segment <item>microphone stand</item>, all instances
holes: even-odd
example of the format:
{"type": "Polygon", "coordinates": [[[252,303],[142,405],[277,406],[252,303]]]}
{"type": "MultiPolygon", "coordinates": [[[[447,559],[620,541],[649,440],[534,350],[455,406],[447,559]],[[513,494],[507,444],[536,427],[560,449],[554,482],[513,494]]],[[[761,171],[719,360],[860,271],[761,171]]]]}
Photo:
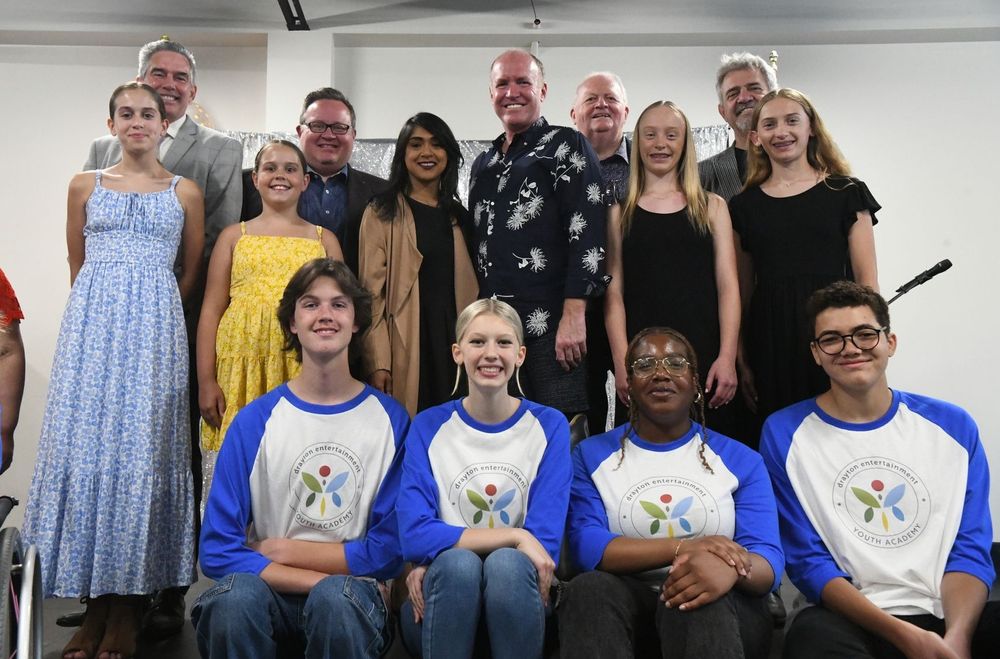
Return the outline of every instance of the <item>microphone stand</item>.
{"type": "Polygon", "coordinates": [[[908,282],[896,289],[897,294],[887,301],[887,306],[914,288],[925,283],[937,275],[947,270],[953,266],[949,259],[945,259],[919,274],[908,282]]]}

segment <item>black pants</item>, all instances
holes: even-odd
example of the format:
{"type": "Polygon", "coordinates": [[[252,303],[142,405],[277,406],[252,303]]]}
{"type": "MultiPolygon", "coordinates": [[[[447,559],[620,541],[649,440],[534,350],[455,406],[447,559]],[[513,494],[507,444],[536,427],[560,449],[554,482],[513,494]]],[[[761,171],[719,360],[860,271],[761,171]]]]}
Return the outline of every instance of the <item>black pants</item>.
{"type": "Polygon", "coordinates": [[[673,659],[701,658],[724,659],[738,658],[763,659],[768,656],[773,625],[764,597],[752,597],[733,591],[712,603],[692,611],[666,608],[659,599],[659,594],[646,583],[633,577],[613,575],[599,570],[580,574],[567,584],[557,610],[559,630],[560,656],[566,659],[631,659],[635,657],[669,657],[673,659]]]}
{"type": "MultiPolygon", "coordinates": [[[[783,655],[784,659],[797,658],[903,659],[904,655],[887,641],[869,632],[835,612],[821,606],[814,606],[802,611],[796,616],[786,634],[783,655]]],[[[1000,602],[992,601],[985,606],[973,638],[972,654],[975,659],[994,659],[1000,656],[1000,602]]],[[[931,615],[896,616],[918,627],[943,635],[945,630],[944,620],[931,615]]]]}

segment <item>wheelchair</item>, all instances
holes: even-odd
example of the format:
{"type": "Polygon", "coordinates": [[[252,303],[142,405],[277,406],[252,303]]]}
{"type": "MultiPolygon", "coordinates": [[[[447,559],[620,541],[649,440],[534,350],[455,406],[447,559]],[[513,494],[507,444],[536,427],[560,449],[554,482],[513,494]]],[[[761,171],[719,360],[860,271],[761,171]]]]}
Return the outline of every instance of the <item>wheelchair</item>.
{"type": "MultiPolygon", "coordinates": [[[[42,659],[43,635],[41,571],[36,547],[32,545],[24,548],[22,544],[19,529],[8,527],[0,531],[0,576],[5,582],[7,592],[0,597],[0,659],[13,657],[42,659]]],[[[10,496],[0,496],[0,525],[4,521],[17,501],[10,496]]]]}

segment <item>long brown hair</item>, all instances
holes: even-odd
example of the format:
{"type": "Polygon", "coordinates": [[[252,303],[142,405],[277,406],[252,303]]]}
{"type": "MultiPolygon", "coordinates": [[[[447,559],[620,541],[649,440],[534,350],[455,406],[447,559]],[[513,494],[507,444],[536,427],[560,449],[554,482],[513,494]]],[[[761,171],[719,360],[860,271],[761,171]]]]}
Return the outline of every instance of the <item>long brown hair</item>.
{"type": "MultiPolygon", "coordinates": [[[[714,475],[714,471],[705,458],[705,452],[708,429],[705,422],[705,396],[701,385],[696,353],[688,339],[678,331],[667,327],[648,327],[638,332],[628,345],[625,361],[630,383],[633,377],[632,366],[639,342],[652,335],[664,335],[684,346],[685,357],[690,364],[692,379],[696,394],[691,404],[690,415],[702,426],[701,440],[698,452],[699,458],[705,470],[714,475]]],[[[634,397],[629,395],[629,422],[621,436],[619,466],[624,461],[626,444],[629,436],[633,433],[637,435],[639,410],[634,397]]]]}
{"type": "Polygon", "coordinates": [[[711,224],[708,209],[708,196],[701,184],[697,164],[697,157],[689,121],[681,109],[673,102],[664,100],[653,103],[644,109],[638,118],[633,136],[630,158],[631,163],[626,198],[623,205],[621,220],[622,236],[627,235],[637,207],[638,201],[645,188],[645,169],[642,163],[639,149],[640,131],[643,120],[647,113],[656,108],[665,107],[677,113],[685,124],[685,145],[676,169],[678,182],[687,204],[689,218],[695,229],[704,236],[711,232],[711,224]]]}
{"type": "MultiPolygon", "coordinates": [[[[824,178],[830,175],[849,176],[851,172],[849,164],[829,133],[810,99],[802,92],[789,88],[780,88],[766,94],[757,104],[752,119],[752,130],[756,132],[762,110],[769,102],[779,97],[793,101],[801,106],[809,120],[812,134],[809,138],[806,153],[808,164],[824,178]]],[[[764,183],[771,175],[773,171],[770,159],[761,146],[751,143],[748,152],[748,172],[744,190],[764,183]]]]}

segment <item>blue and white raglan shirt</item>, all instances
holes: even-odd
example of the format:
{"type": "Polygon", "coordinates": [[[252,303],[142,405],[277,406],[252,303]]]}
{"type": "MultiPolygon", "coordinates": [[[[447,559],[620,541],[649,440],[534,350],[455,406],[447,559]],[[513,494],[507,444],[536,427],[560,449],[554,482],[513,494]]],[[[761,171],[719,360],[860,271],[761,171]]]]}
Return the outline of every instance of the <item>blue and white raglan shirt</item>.
{"type": "Polygon", "coordinates": [[[410,421],[404,408],[392,398],[368,386],[356,397],[339,405],[318,405],[301,400],[284,383],[246,406],[235,417],[219,455],[203,522],[200,547],[200,562],[205,575],[216,580],[230,573],[259,573],[272,562],[249,547],[248,543],[275,537],[321,542],[343,543],[350,574],[385,579],[395,576],[402,566],[395,509],[401,475],[402,442],[410,421]]]}
{"type": "Polygon", "coordinates": [[[569,459],[569,428],[565,417],[554,409],[523,399],[516,412],[504,422],[493,425],[482,424],[471,417],[458,400],[425,410],[415,417],[407,437],[402,484],[397,506],[403,558],[418,564],[429,564],[438,554],[456,545],[464,530],[472,528],[522,527],[532,534],[557,562],[566,520],[571,478],[569,459]]]}
{"type": "Polygon", "coordinates": [[[993,535],[988,504],[989,482],[988,467],[976,424],[964,410],[942,401],[894,390],[891,405],[885,416],[870,423],[851,424],[827,415],[811,398],[772,414],[764,424],[761,451],[773,482],[781,518],[781,531],[790,578],[812,603],[819,602],[824,585],[836,577],[846,578],[875,605],[893,615],[931,614],[943,618],[940,587],[944,572],[965,572],[982,580],[989,589],[995,576],[989,553],[993,535]]]}
{"type": "MultiPolygon", "coordinates": [[[[785,563],[779,538],[775,499],[761,457],[743,444],[709,430],[703,457],[714,473],[707,471],[698,455],[703,436],[702,425],[692,422],[690,430],[682,438],[662,444],[646,441],[629,432],[622,460],[621,439],[630,423],[582,441],[573,451],[574,474],[568,524],[570,551],[576,565],[585,570],[596,570],[610,542],[617,537],[652,538],[693,538],[721,534],[768,561],[776,578],[772,588],[776,588],[785,563]]],[[[667,566],[636,575],[658,590],[668,574],[667,566]]]]}

